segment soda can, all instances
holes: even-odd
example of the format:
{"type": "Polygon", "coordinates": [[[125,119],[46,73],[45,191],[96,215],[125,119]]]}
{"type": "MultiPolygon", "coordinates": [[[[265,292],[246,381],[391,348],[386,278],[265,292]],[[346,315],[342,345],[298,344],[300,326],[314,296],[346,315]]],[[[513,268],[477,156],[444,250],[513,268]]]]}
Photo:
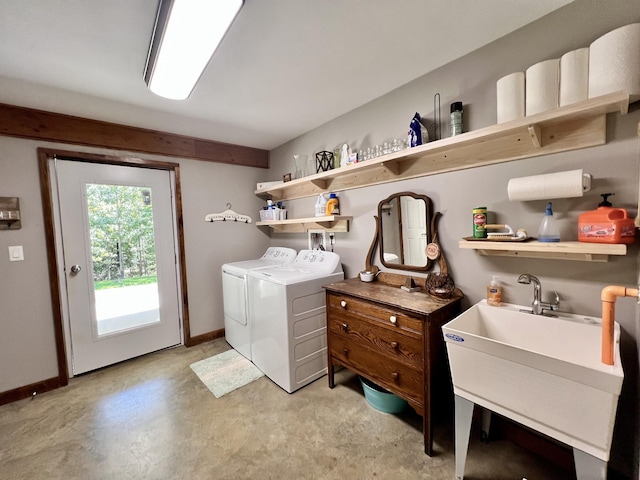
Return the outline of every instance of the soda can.
{"type": "Polygon", "coordinates": [[[487,222],[487,207],[477,207],[473,209],[473,238],[487,238],[487,232],[485,226],[487,222]]]}

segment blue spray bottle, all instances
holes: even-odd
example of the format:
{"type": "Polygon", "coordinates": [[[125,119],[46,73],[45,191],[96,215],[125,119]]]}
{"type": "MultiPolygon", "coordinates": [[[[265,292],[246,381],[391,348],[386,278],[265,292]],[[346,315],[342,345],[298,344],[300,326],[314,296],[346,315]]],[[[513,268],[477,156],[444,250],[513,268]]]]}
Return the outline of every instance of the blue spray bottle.
{"type": "Polygon", "coordinates": [[[552,203],[548,201],[546,208],[545,214],[540,224],[538,235],[538,241],[543,242],[560,242],[560,231],[553,213],[552,208],[552,203]]]}

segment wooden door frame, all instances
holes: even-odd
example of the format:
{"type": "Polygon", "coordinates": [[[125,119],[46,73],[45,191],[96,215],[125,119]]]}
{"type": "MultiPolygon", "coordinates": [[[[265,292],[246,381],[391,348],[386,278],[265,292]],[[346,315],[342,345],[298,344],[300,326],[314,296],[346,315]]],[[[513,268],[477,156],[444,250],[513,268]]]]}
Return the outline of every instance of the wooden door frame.
{"type": "Polygon", "coordinates": [[[180,267],[177,272],[182,296],[183,341],[185,346],[192,346],[188,308],[187,279],[183,224],[180,176],[180,167],[178,163],[126,157],[120,157],[52,149],[48,148],[38,148],[39,171],[49,275],[49,282],[51,297],[58,368],[58,376],[59,386],[66,386],[69,380],[67,356],[65,344],[62,303],[58,259],[58,250],[56,244],[56,230],[53,212],[54,204],[53,192],[51,186],[51,175],[49,169],[49,160],[56,157],[80,162],[144,168],[169,171],[174,173],[174,181],[176,220],[176,235],[180,267]]]}

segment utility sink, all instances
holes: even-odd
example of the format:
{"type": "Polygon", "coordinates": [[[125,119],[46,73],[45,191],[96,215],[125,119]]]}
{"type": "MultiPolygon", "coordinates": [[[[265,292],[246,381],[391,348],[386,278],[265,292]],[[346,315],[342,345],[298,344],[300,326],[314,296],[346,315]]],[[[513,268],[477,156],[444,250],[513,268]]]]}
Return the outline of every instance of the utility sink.
{"type": "MultiPolygon", "coordinates": [[[[608,462],[617,404],[623,381],[623,374],[619,349],[620,327],[616,322],[614,332],[614,365],[601,364],[601,345],[602,327],[600,318],[561,313],[556,316],[536,315],[521,311],[529,307],[503,303],[500,307],[489,306],[484,299],[442,327],[448,353],[456,402],[456,432],[458,436],[458,406],[476,404],[507,417],[573,447],[576,456],[585,454],[597,462],[608,462]]],[[[456,476],[462,477],[457,460],[456,476]]],[[[460,453],[456,443],[456,457],[460,453]]]]}

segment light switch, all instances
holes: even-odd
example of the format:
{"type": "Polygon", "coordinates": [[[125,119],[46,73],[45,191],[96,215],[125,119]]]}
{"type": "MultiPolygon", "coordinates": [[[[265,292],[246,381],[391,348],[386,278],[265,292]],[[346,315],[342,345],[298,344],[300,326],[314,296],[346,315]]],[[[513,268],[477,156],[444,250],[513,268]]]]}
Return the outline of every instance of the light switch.
{"type": "Polygon", "coordinates": [[[23,246],[9,246],[9,255],[10,261],[20,261],[24,260],[23,250],[23,246]]]}

